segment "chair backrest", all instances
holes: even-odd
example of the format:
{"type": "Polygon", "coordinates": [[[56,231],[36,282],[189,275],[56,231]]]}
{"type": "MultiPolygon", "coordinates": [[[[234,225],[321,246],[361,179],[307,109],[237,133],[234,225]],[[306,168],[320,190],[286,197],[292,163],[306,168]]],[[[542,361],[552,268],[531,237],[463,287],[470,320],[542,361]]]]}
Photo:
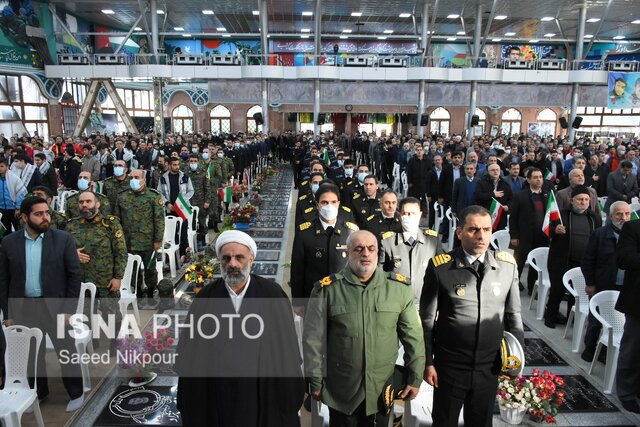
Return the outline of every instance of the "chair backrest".
{"type": "Polygon", "coordinates": [[[625,320],[624,314],[616,310],[615,307],[619,295],[619,291],[611,290],[605,290],[607,291],[602,291],[593,296],[589,302],[590,313],[605,327],[611,327],[614,335],[622,334],[624,328],[625,320]]]}
{"type": "Polygon", "coordinates": [[[452,212],[451,208],[448,208],[445,213],[446,218],[452,221],[453,217],[454,217],[452,212]]]}
{"type": "Polygon", "coordinates": [[[198,217],[200,208],[197,206],[192,206],[192,210],[193,212],[189,219],[189,230],[197,230],[199,226],[199,221],[198,217]]]}
{"type": "Polygon", "coordinates": [[[580,267],[576,267],[567,271],[563,276],[563,283],[566,289],[573,295],[576,300],[577,309],[585,308],[589,308],[589,298],[585,291],[586,286],[586,282],[581,270],[580,267]]]}
{"type": "Polygon", "coordinates": [[[73,195],[78,193],[78,191],[76,190],[65,190],[67,191],[63,191],[60,195],[59,204],[59,212],[64,212],[66,208],[67,200],[67,199],[73,195]]]}
{"type": "Polygon", "coordinates": [[[441,220],[443,220],[445,215],[444,210],[444,206],[440,204],[436,201],[434,204],[435,218],[441,220]]]}
{"type": "Polygon", "coordinates": [[[179,217],[165,217],[165,226],[163,238],[163,243],[178,244],[179,242],[179,235],[178,231],[182,227],[183,219],[179,217]]]}
{"type": "Polygon", "coordinates": [[[78,303],[76,311],[76,314],[80,314],[84,313],[84,305],[87,291],[89,293],[89,297],[90,301],[89,320],[90,327],[93,328],[92,317],[94,312],[96,291],[96,285],[90,282],[82,282],[81,285],[80,294],[78,299],[78,303]]]}
{"type": "MultiPolygon", "coordinates": [[[[121,282],[120,291],[121,295],[124,294],[136,294],[136,285],[140,269],[144,269],[143,259],[138,255],[128,254],[128,259],[123,278],[121,282]]],[[[155,268],[155,265],[152,267],[155,268]]]]}
{"type": "Polygon", "coordinates": [[[510,233],[506,230],[500,230],[493,233],[490,244],[496,250],[504,251],[509,248],[510,240],[510,233]]]}
{"type": "MultiPolygon", "coordinates": [[[[35,367],[33,376],[37,377],[37,356],[43,336],[42,331],[37,328],[28,328],[24,326],[14,325],[4,329],[6,342],[5,363],[6,374],[5,385],[5,390],[13,388],[26,389],[30,388],[27,380],[29,360],[33,339],[35,339],[35,349],[32,362],[35,367]]],[[[36,387],[34,382],[33,390],[36,387]]]]}
{"type": "Polygon", "coordinates": [[[527,264],[531,265],[540,275],[547,271],[547,264],[549,249],[548,247],[540,247],[532,250],[529,254],[527,258],[527,264]]]}

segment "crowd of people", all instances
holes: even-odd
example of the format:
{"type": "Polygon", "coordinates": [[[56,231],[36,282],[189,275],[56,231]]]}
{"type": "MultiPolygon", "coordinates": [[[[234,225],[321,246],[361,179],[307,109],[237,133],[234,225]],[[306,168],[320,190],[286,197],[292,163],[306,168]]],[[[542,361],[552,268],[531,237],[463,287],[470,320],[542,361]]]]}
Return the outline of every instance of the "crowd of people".
{"type": "MultiPolygon", "coordinates": [[[[618,395],[625,409],[639,413],[640,372],[632,360],[638,352],[640,287],[635,276],[640,267],[640,222],[631,221],[632,201],[638,194],[638,148],[635,140],[600,143],[585,138],[572,143],[563,138],[516,136],[390,136],[298,133],[290,131],[278,134],[170,135],[163,139],[153,135],[95,135],[88,138],[0,138],[0,210],[3,234],[0,251],[0,307],[5,325],[22,324],[54,332],[56,314],[75,312],[75,307],[46,305],[49,297],[77,299],[81,282],[95,282],[102,314],[120,315],[116,302],[129,253],[141,256],[145,266],[154,265],[161,248],[166,216],[180,216],[183,201],[199,208],[198,249],[202,248],[210,228],[217,232],[222,218],[218,189],[256,165],[260,157],[292,165],[297,195],[290,281],[292,311],[304,318],[303,347],[306,387],[296,380],[267,382],[253,378],[218,380],[193,376],[192,366],[206,367],[188,355],[196,349],[215,350],[216,346],[201,340],[181,340],[177,370],[181,378],[178,401],[186,425],[295,425],[304,392],[329,406],[332,426],[371,425],[388,421],[390,405],[380,403],[382,390],[393,375],[398,341],[403,345],[405,366],[396,398],[415,399],[423,379],[434,387],[434,425],[456,425],[462,405],[467,425],[491,425],[500,366],[498,354],[503,331],[510,331],[524,345],[519,293],[532,291],[536,276],[532,268],[522,286],[519,279],[528,254],[537,247],[549,247],[550,291],[543,322],[549,329],[567,321],[559,310],[565,294],[561,276],[572,267],[582,268],[589,296],[606,289],[622,290],[618,309],[627,315],[617,375],[618,395]],[[199,403],[206,390],[229,391],[225,412],[199,403]],[[508,229],[514,254],[489,249],[492,232],[508,229]],[[434,231],[436,201],[439,209],[450,209],[458,224],[451,236],[446,217],[434,231]],[[560,219],[543,229],[549,199],[557,201],[560,219]],[[10,306],[14,299],[27,299],[29,308],[10,306]],[[288,398],[277,404],[264,389],[288,398]],[[61,264],[60,281],[48,274],[61,264]],[[233,404],[233,397],[243,396],[245,407],[233,404]],[[265,411],[264,405],[276,405],[282,412],[265,411]],[[502,216],[492,217],[495,205],[502,207],[502,216]],[[445,253],[443,244],[450,244],[453,250],[445,253]]],[[[189,314],[206,316],[221,307],[207,305],[206,299],[231,299],[236,315],[251,298],[286,298],[280,287],[250,272],[258,250],[249,235],[235,231],[221,233],[215,243],[222,274],[197,300],[189,314]]],[[[157,279],[156,268],[145,268],[136,290],[142,306],[155,308],[157,279]]],[[[260,353],[280,354],[282,347],[242,342],[236,349],[247,349],[247,363],[261,363],[260,353]]],[[[272,314],[272,321],[288,331],[278,338],[272,330],[265,335],[297,347],[293,319],[272,314]]],[[[599,333],[597,320],[590,318],[582,358],[592,361],[599,333]]],[[[83,404],[81,381],[65,380],[71,412],[83,404]]],[[[65,366],[64,378],[80,378],[78,364],[65,366]]],[[[57,338],[53,343],[58,353],[73,344],[57,338]]],[[[186,223],[181,230],[181,253],[187,252],[186,223]]],[[[38,386],[39,397],[46,397],[46,373],[38,386]]],[[[275,359],[295,364],[301,361],[290,355],[275,359]]]]}

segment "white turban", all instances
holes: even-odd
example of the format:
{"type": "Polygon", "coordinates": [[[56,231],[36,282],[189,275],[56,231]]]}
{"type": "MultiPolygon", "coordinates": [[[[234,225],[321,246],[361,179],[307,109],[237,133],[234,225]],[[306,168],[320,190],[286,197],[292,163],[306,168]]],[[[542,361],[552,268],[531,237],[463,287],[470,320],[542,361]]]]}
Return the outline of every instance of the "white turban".
{"type": "Polygon", "coordinates": [[[216,240],[215,245],[215,250],[218,257],[220,256],[220,250],[225,244],[232,243],[237,243],[246,246],[250,251],[255,258],[257,251],[257,246],[254,240],[247,234],[243,232],[236,230],[228,230],[220,234],[216,240]]]}

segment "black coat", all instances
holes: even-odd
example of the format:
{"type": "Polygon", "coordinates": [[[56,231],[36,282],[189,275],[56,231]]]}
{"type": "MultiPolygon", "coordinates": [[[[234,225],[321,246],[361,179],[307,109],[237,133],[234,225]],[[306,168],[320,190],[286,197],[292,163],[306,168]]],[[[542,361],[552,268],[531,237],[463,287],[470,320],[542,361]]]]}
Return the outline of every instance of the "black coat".
{"type": "Polygon", "coordinates": [[[50,166],[46,174],[42,175],[42,184],[51,190],[53,194],[57,194],[58,185],[56,171],[53,165],[50,166]]]}
{"type": "Polygon", "coordinates": [[[588,245],[581,262],[581,269],[587,286],[595,286],[598,292],[604,290],[617,290],[616,281],[618,269],[616,258],[616,248],[617,240],[610,222],[603,227],[596,229],[590,237],[588,245]]]}
{"type": "MultiPolygon", "coordinates": [[[[454,182],[455,182],[453,172],[453,165],[449,165],[443,166],[443,170],[440,179],[440,189],[438,197],[442,197],[444,199],[444,203],[448,206],[450,206],[452,202],[454,182]]],[[[464,171],[463,166],[460,166],[460,177],[464,177],[464,171]]]]}
{"type": "MultiPolygon", "coordinates": [[[[259,316],[263,322],[263,332],[258,339],[250,340],[242,337],[239,328],[241,320],[236,318],[233,340],[228,337],[226,319],[221,316],[236,315],[222,278],[206,286],[193,301],[187,318],[195,325],[199,325],[199,320],[215,314],[220,321],[220,333],[213,339],[205,339],[196,332],[192,338],[188,333],[182,332],[178,343],[176,363],[174,367],[179,376],[177,398],[177,406],[181,413],[183,426],[199,426],[224,427],[228,425],[243,425],[231,420],[229,413],[234,412],[237,418],[257,418],[257,427],[281,426],[288,427],[299,427],[298,411],[304,398],[304,381],[302,377],[300,352],[289,301],[282,289],[276,282],[252,274],[239,314],[244,319],[250,314],[259,316]],[[242,374],[254,371],[255,377],[246,377],[234,373],[235,368],[242,374]],[[233,352],[242,348],[252,349],[256,352],[233,352]],[[249,393],[240,396],[238,391],[249,393]],[[257,413],[245,413],[255,409],[257,413]]],[[[213,335],[207,327],[214,324],[212,320],[202,322],[205,335],[213,335]]]]}
{"type": "MultiPolygon", "coordinates": [[[[542,231],[542,222],[538,220],[535,214],[535,209],[530,188],[526,188],[515,195],[510,208],[509,229],[511,239],[519,239],[518,251],[526,255],[535,246],[533,242],[548,241],[547,237],[542,231]]],[[[545,207],[548,197],[548,193],[543,191],[543,203],[545,207]]],[[[524,260],[519,260],[519,262],[524,262],[524,260]]]]}
{"type": "Polygon", "coordinates": [[[423,197],[425,193],[430,197],[435,196],[429,192],[428,185],[428,178],[429,172],[432,168],[432,161],[425,155],[421,161],[417,156],[412,156],[407,163],[407,167],[406,172],[407,176],[407,180],[409,187],[407,195],[418,198],[423,197]]]}
{"type": "Polygon", "coordinates": [[[623,227],[620,234],[617,246],[617,257],[618,267],[625,270],[623,285],[616,305],[616,309],[624,313],[633,315],[639,318],[640,314],[640,221],[628,221],[623,227]]]}
{"type": "MultiPolygon", "coordinates": [[[[499,178],[497,189],[499,191],[503,191],[504,193],[502,197],[495,197],[494,192],[494,185],[490,177],[488,175],[480,179],[478,183],[475,194],[475,199],[477,204],[482,206],[489,210],[493,199],[495,198],[498,202],[504,206],[510,206],[513,197],[513,193],[511,187],[507,181],[502,178],[499,178]]],[[[507,224],[507,212],[503,212],[497,227],[496,230],[501,230],[505,228],[507,224]]]]}

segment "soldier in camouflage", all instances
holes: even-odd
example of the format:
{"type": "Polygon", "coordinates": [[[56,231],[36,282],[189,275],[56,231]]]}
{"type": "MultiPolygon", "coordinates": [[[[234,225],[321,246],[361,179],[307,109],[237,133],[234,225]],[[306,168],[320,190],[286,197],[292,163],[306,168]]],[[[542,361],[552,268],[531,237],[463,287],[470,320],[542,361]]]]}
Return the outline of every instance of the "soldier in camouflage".
{"type": "Polygon", "coordinates": [[[217,189],[220,188],[223,181],[222,166],[222,161],[217,156],[217,149],[214,145],[213,149],[209,148],[204,148],[202,155],[209,180],[210,186],[213,194],[208,211],[209,219],[209,228],[213,228],[215,232],[219,232],[217,224],[220,222],[220,205],[217,193],[217,189]]]}
{"type": "MultiPolygon", "coordinates": [[[[198,221],[199,223],[197,232],[198,240],[204,245],[207,229],[206,222],[207,212],[210,206],[210,202],[213,197],[214,193],[211,188],[209,179],[206,172],[199,163],[199,155],[191,153],[189,160],[189,165],[190,169],[189,174],[194,191],[193,195],[189,202],[193,206],[199,207],[198,221]]],[[[197,250],[197,248],[192,249],[197,250]]]]}
{"type": "MultiPolygon", "coordinates": [[[[116,206],[116,214],[119,218],[124,232],[127,247],[130,253],[141,256],[144,264],[144,279],[147,286],[146,296],[150,299],[146,302],[150,303],[157,284],[157,272],[155,266],[156,254],[160,249],[162,244],[165,224],[164,205],[162,198],[159,192],[146,186],[145,174],[143,170],[136,169],[131,171],[130,189],[119,194],[116,206]]],[[[137,288],[138,297],[143,298],[143,290],[139,280],[137,288]]]]}
{"type": "MultiPolygon", "coordinates": [[[[73,218],[79,216],[79,194],[75,194],[67,198],[65,205],[65,210],[64,212],[67,218],[73,218]]],[[[110,215],[113,213],[108,198],[104,195],[99,193],[94,193],[97,195],[101,208],[101,212],[105,215],[110,215]]],[[[80,191],[88,190],[95,192],[95,184],[91,180],[91,173],[86,171],[80,173],[78,181],[84,180],[88,181],[88,187],[80,191]]]]}
{"type": "Polygon", "coordinates": [[[151,179],[148,183],[149,188],[157,188],[161,177],[168,169],[168,158],[165,154],[160,156],[158,156],[157,165],[153,170],[151,174],[151,179]]]}
{"type": "Polygon", "coordinates": [[[100,211],[100,204],[95,193],[88,191],[79,194],[79,210],[80,216],[72,219],[68,222],[66,230],[75,237],[81,264],[83,282],[89,282],[95,284],[97,289],[96,296],[99,302],[103,319],[108,323],[108,315],[114,315],[116,322],[116,330],[118,330],[121,320],[121,316],[119,308],[120,289],[121,281],[124,275],[128,257],[123,230],[117,217],[103,215],[100,211]]]}
{"type": "Polygon", "coordinates": [[[106,179],[102,188],[102,192],[108,199],[111,206],[115,206],[118,194],[123,191],[127,190],[130,188],[129,184],[130,178],[128,174],[128,169],[124,160],[116,160],[114,166],[114,175],[106,179]]]}
{"type": "MultiPolygon", "coordinates": [[[[50,227],[55,229],[64,230],[66,226],[68,219],[65,214],[54,210],[52,206],[53,195],[48,187],[44,186],[37,186],[32,189],[32,195],[45,199],[50,207],[50,216],[51,218],[50,227]]],[[[21,220],[22,229],[24,225],[21,220]]]]}
{"type": "Polygon", "coordinates": [[[220,160],[222,173],[222,179],[221,183],[225,183],[229,181],[230,177],[235,175],[235,167],[232,159],[226,156],[224,150],[218,148],[217,155],[218,159],[220,160]]]}

